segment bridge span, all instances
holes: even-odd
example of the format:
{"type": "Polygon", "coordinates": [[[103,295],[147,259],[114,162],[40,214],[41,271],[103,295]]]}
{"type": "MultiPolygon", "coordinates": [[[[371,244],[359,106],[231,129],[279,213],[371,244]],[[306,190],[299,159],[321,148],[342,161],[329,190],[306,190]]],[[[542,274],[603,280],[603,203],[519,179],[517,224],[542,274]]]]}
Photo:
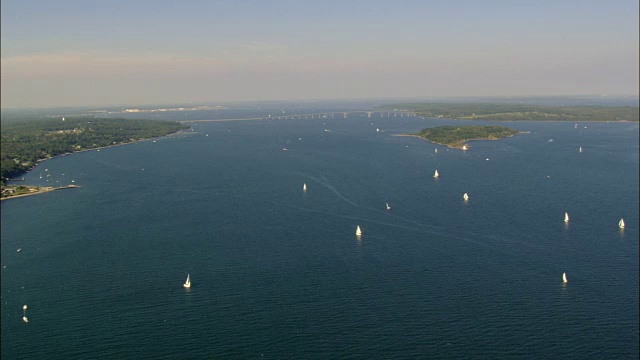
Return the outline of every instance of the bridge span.
{"type": "Polygon", "coordinates": [[[360,117],[375,118],[391,118],[414,117],[418,115],[413,112],[405,111],[377,111],[355,110],[357,111],[339,112],[324,112],[301,114],[292,114],[270,115],[263,117],[241,118],[213,119],[189,120],[179,121],[182,123],[209,122],[241,121],[258,120],[280,120],[303,119],[315,119],[340,118],[347,119],[351,115],[359,115],[360,117]]]}

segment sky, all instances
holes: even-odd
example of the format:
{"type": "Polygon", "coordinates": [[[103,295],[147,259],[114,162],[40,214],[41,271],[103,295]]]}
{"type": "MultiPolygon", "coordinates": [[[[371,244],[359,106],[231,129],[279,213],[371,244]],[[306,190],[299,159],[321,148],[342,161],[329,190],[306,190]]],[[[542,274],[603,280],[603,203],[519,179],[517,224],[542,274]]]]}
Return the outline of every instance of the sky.
{"type": "Polygon", "coordinates": [[[215,104],[236,101],[482,96],[639,95],[639,9],[637,0],[470,1],[466,0],[377,1],[234,0],[224,1],[185,0],[103,0],[2,0],[0,4],[1,108],[173,104],[215,104]]]}

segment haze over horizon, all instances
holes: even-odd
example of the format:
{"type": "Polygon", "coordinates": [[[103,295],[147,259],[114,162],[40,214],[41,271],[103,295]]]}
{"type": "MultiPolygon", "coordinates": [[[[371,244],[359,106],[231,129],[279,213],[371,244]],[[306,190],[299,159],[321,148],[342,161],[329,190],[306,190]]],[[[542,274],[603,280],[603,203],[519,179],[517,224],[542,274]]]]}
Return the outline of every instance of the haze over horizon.
{"type": "Polygon", "coordinates": [[[322,99],[459,97],[464,96],[531,96],[601,94],[639,95],[638,1],[541,1],[536,4],[506,1],[440,3],[433,1],[407,1],[399,3],[376,1],[308,2],[286,1],[140,1],[130,2],[119,0],[96,2],[71,1],[11,0],[1,2],[1,108],[129,105],[175,103],[322,99]]]}

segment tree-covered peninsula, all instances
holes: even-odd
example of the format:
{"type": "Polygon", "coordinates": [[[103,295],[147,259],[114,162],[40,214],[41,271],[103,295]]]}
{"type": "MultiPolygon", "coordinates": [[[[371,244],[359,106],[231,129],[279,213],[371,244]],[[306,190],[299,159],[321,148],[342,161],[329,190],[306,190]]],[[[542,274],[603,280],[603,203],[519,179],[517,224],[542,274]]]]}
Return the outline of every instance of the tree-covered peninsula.
{"type": "Polygon", "coordinates": [[[3,186],[7,179],[21,174],[35,166],[38,161],[60,155],[85,150],[128,143],[150,138],[167,135],[189,127],[178,122],[113,118],[80,117],[76,118],[36,119],[13,121],[3,119],[0,136],[1,142],[1,164],[0,169],[3,186]]]}
{"type": "Polygon", "coordinates": [[[473,140],[497,140],[506,137],[510,137],[520,132],[507,127],[497,126],[438,126],[440,127],[426,128],[414,134],[407,134],[417,136],[437,144],[444,145],[455,148],[463,148],[466,141],[473,140]]]}
{"type": "Polygon", "coordinates": [[[384,105],[382,109],[394,111],[409,111],[425,117],[470,120],[511,121],[570,121],[574,122],[591,121],[639,121],[639,108],[632,106],[546,106],[522,104],[490,103],[405,103],[399,104],[384,105]]]}

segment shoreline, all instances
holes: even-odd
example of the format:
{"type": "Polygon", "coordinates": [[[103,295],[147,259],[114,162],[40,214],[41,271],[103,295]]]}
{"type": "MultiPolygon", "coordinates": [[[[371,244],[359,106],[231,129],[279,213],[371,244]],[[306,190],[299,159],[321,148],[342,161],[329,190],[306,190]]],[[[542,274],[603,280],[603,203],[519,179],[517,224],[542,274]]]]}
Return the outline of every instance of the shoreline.
{"type": "Polygon", "coordinates": [[[21,175],[24,180],[24,175],[36,169],[38,165],[48,160],[78,153],[93,151],[97,151],[118,146],[128,145],[145,141],[159,139],[163,137],[173,137],[183,135],[190,135],[194,133],[186,130],[192,129],[192,126],[187,129],[183,129],[168,134],[125,142],[113,144],[109,145],[78,150],[65,153],[36,160],[35,164],[21,173],[10,179],[7,179],[7,184],[3,186],[3,190],[8,189],[15,188],[19,186],[23,186],[27,188],[29,192],[28,193],[14,194],[0,197],[0,201],[15,198],[19,198],[46,193],[51,191],[75,188],[80,188],[81,186],[73,184],[65,185],[67,186],[52,187],[26,184],[14,185],[10,185],[8,182],[14,179],[18,179],[21,175]]]}
{"type": "Polygon", "coordinates": [[[81,188],[81,186],[72,184],[68,185],[59,187],[41,187],[40,190],[35,191],[24,194],[12,195],[0,198],[0,201],[2,201],[15,198],[19,198],[36,195],[58,190],[70,189],[77,188],[81,188]]]}
{"type": "Polygon", "coordinates": [[[145,141],[157,139],[162,137],[171,136],[183,135],[190,134],[190,132],[187,132],[185,128],[185,130],[180,130],[169,134],[156,137],[141,139],[129,142],[115,144],[99,147],[84,149],[65,153],[37,160],[34,166],[28,169],[24,172],[17,176],[23,175],[33,170],[41,163],[48,160],[60,157],[62,157],[78,153],[87,152],[97,150],[110,148],[119,146],[128,145],[145,141]]]}
{"type": "Polygon", "coordinates": [[[437,117],[427,116],[416,114],[415,115],[423,118],[424,119],[450,120],[457,121],[465,121],[476,122],[480,121],[491,122],[496,122],[500,123],[505,122],[552,122],[575,123],[632,123],[639,122],[640,120],[637,121],[633,120],[560,120],[556,119],[542,120],[506,120],[484,119],[476,118],[472,119],[468,118],[455,118],[437,117]]]}

